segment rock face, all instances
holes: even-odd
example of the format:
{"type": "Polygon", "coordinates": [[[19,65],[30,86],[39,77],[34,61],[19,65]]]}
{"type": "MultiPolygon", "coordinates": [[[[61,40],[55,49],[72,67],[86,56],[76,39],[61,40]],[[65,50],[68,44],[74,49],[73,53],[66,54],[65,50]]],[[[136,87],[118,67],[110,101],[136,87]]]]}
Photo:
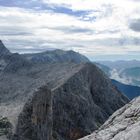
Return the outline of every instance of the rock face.
{"type": "Polygon", "coordinates": [[[35,92],[35,93],[32,98],[28,100],[28,101],[25,105],[22,112],[19,116],[18,122],[16,130],[16,134],[14,136],[13,140],[52,140],[52,93],[46,87],[42,87],[39,91],[35,92]]]}
{"type": "Polygon", "coordinates": [[[30,54],[24,54],[23,56],[27,59],[35,63],[55,63],[60,62],[58,63],[71,62],[79,63],[83,62],[81,63],[85,62],[89,62],[88,58],[87,58],[84,56],[76,52],[72,51],[71,51],[55,50],[53,51],[47,51],[42,53],[30,54]]]}
{"type": "Polygon", "coordinates": [[[89,64],[84,64],[84,66],[61,86],[54,90],[53,105],[53,122],[54,138],[58,140],[75,140],[85,135],[89,134],[94,130],[96,129],[103,124],[108,117],[116,110],[122,106],[129,100],[125,97],[118,91],[116,89],[112,84],[111,82],[95,65],[88,63],[89,64]]]}
{"type": "Polygon", "coordinates": [[[91,135],[81,139],[79,140],[139,140],[140,138],[140,97],[133,99],[132,101],[117,111],[106,121],[104,125],[99,128],[100,129],[96,131],[92,134],[91,135]]]}

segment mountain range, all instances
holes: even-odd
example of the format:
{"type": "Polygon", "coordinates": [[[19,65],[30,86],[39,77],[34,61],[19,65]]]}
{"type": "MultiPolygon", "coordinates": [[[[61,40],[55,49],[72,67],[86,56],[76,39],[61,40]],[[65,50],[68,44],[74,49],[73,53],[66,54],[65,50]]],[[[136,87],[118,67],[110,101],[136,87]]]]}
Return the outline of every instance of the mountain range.
{"type": "MultiPolygon", "coordinates": [[[[1,67],[0,76],[0,110],[1,114],[0,123],[0,139],[25,140],[75,140],[89,134],[100,127],[109,117],[112,113],[130,101],[125,95],[124,95],[114,86],[109,78],[95,65],[89,61],[86,57],[71,51],[66,52],[58,50],[52,51],[51,60],[48,61],[48,53],[44,52],[43,59],[37,54],[30,54],[26,55],[14,54],[8,51],[1,41],[0,48],[3,50],[0,54],[0,62],[3,62],[1,67]],[[67,54],[66,60],[63,54],[67,54]],[[64,58],[63,62],[60,58],[64,58]],[[54,60],[54,56],[56,56],[54,60]]],[[[50,51],[49,56],[50,58],[50,51]]]]}
{"type": "Polygon", "coordinates": [[[40,53],[30,54],[23,54],[22,56],[31,61],[35,63],[55,63],[60,62],[58,63],[69,62],[79,63],[83,62],[81,63],[85,62],[89,62],[89,59],[82,55],[78,53],[71,50],[69,51],[65,51],[57,49],[56,50],[48,51],[40,53]]]}
{"type": "Polygon", "coordinates": [[[123,68],[124,69],[135,67],[140,67],[140,61],[138,60],[131,60],[125,61],[121,60],[119,61],[98,61],[98,63],[102,64],[112,69],[118,69],[118,70],[123,68]]]}
{"type": "Polygon", "coordinates": [[[140,66],[138,67],[133,67],[125,69],[120,73],[120,77],[128,79],[133,85],[140,86],[140,66]]]}
{"type": "MultiPolygon", "coordinates": [[[[136,97],[140,96],[140,87],[138,86],[131,85],[129,84],[125,84],[121,82],[114,79],[112,79],[112,84],[113,82],[114,86],[116,86],[119,91],[120,91],[131,100],[136,97]]],[[[112,71],[111,68],[108,67],[102,64],[96,63],[95,62],[96,66],[98,66],[108,77],[112,78],[111,71],[112,71]]],[[[134,74],[137,75],[139,76],[138,71],[134,74]]]]}
{"type": "Polygon", "coordinates": [[[134,86],[139,86],[140,88],[140,61],[136,60],[132,60],[128,61],[114,61],[116,62],[110,61],[100,61],[97,63],[101,65],[99,66],[103,66],[108,68],[106,68],[101,67],[106,73],[109,77],[125,84],[133,85],[134,86]]]}

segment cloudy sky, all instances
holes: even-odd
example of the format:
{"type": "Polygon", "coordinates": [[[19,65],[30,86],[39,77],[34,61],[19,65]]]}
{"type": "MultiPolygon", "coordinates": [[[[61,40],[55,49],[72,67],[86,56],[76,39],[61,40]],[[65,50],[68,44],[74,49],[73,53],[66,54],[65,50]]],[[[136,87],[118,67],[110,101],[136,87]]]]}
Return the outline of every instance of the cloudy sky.
{"type": "Polygon", "coordinates": [[[60,49],[68,50],[72,49],[85,55],[94,60],[105,60],[128,59],[140,59],[140,0],[0,0],[0,38],[5,44],[12,52],[26,53],[29,52],[38,52],[57,48],[60,49]]]}

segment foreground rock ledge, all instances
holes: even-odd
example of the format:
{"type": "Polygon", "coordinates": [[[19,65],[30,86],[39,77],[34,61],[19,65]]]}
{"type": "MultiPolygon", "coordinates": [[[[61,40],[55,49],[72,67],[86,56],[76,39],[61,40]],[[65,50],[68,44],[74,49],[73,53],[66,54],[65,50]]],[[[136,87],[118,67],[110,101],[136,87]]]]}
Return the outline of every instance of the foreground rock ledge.
{"type": "Polygon", "coordinates": [[[88,136],[81,139],[79,140],[140,140],[140,97],[139,97],[135,99],[128,104],[123,107],[114,113],[108,120],[105,124],[92,134],[88,136]]]}

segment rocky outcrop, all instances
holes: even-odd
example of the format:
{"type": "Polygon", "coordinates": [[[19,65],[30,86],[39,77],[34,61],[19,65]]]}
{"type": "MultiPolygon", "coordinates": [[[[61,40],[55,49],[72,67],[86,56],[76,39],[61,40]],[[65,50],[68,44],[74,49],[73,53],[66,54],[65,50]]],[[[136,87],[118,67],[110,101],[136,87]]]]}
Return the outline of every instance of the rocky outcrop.
{"type": "Polygon", "coordinates": [[[117,111],[106,121],[104,125],[99,128],[100,129],[94,132],[94,133],[89,136],[88,136],[84,138],[79,140],[139,140],[140,138],[140,97],[139,97],[137,98],[136,98],[126,105],[117,111]]]}
{"type": "Polygon", "coordinates": [[[28,100],[28,101],[25,105],[22,112],[19,116],[18,119],[18,123],[16,128],[16,132],[14,136],[13,140],[52,140],[52,95],[51,91],[47,90],[49,89],[45,87],[41,87],[33,96],[32,98],[28,100]]]}

